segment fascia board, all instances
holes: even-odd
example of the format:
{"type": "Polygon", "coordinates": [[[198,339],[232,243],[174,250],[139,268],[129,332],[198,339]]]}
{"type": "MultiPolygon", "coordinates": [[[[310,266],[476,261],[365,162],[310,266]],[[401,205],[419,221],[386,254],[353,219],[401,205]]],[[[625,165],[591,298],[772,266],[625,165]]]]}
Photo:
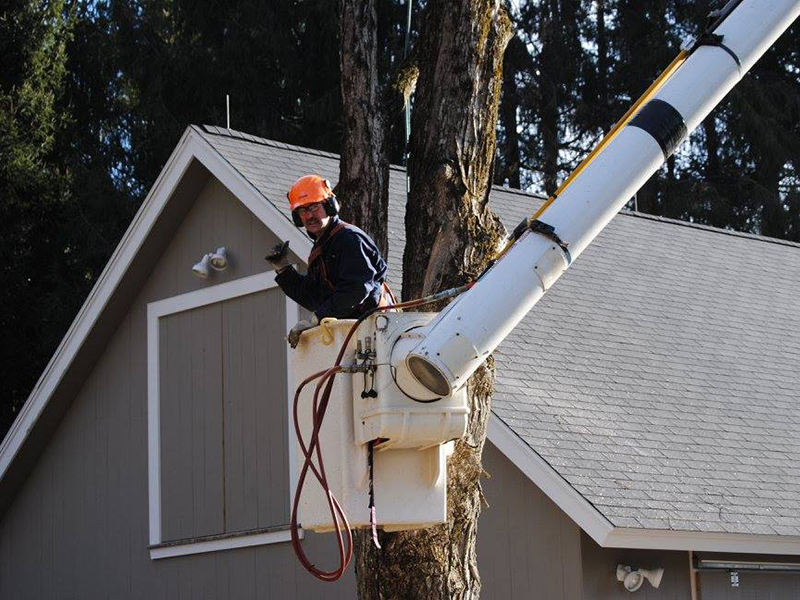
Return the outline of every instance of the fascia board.
{"type": "Polygon", "coordinates": [[[800,536],[761,535],[718,532],[706,532],[621,528],[615,526],[593,505],[574,488],[506,424],[492,412],[488,428],[488,439],[520,470],[601,547],[638,549],[737,552],[742,553],[800,555],[800,536]]]}
{"type": "Polygon", "coordinates": [[[653,530],[622,528],[617,528],[604,540],[603,547],[670,550],[682,550],[767,554],[800,555],[800,536],[763,535],[716,532],[701,532],[666,530],[653,530]]]}
{"type": "Polygon", "coordinates": [[[0,482],[4,476],[48,402],[53,392],[62,380],[78,351],[83,344],[119,283],[131,264],[174,190],[192,161],[192,147],[197,145],[199,135],[188,127],[178,143],[101,274],[22,408],[0,446],[0,482]]]}

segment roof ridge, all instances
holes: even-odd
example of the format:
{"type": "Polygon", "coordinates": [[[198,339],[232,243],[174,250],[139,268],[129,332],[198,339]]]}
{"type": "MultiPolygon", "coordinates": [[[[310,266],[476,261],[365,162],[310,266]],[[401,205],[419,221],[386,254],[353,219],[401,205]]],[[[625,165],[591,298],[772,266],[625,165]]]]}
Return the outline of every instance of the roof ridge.
{"type": "Polygon", "coordinates": [[[196,126],[209,135],[215,135],[223,137],[229,137],[261,145],[285,149],[311,155],[328,157],[338,159],[340,155],[329,152],[290,144],[256,136],[235,130],[211,125],[202,125],[196,126]]]}
{"type": "MultiPolygon", "coordinates": [[[[302,153],[338,159],[341,157],[338,154],[290,144],[256,136],[235,130],[211,125],[200,125],[195,127],[197,127],[207,134],[228,137],[262,145],[295,151],[302,153]]],[[[543,194],[515,188],[508,187],[498,184],[492,184],[492,189],[520,195],[534,197],[538,199],[546,200],[547,196],[543,194]]],[[[401,165],[389,164],[390,168],[397,171],[406,171],[405,167],[401,165]]]]}
{"type": "Polygon", "coordinates": [[[718,227],[673,218],[663,217],[624,209],[620,211],[621,215],[653,221],[715,233],[748,239],[768,243],[798,248],[800,248],[800,243],[782,239],[745,232],[725,229],[718,227]]]}

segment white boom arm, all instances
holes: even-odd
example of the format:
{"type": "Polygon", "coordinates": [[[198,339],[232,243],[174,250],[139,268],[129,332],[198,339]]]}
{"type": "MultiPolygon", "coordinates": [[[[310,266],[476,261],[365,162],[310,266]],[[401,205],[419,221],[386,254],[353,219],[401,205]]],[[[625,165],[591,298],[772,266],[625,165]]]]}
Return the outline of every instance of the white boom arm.
{"type": "Polygon", "coordinates": [[[399,367],[407,367],[418,381],[439,396],[447,396],[465,384],[468,378],[539,300],[549,288],[685,138],[725,96],[800,13],[800,0],[743,0],[730,2],[723,11],[737,5],[713,32],[716,37],[697,47],[657,93],[597,156],[540,218],[553,232],[528,230],[511,248],[475,285],[431,322],[421,342],[414,346],[399,367]]]}

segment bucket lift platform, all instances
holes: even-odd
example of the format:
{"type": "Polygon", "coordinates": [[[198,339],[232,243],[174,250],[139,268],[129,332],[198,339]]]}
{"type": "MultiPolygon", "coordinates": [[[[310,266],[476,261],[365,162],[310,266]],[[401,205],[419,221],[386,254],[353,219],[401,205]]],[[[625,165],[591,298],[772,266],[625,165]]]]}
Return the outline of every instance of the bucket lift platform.
{"type": "MultiPolygon", "coordinates": [[[[405,367],[406,348],[418,344],[426,325],[435,315],[431,313],[386,313],[371,316],[361,324],[346,349],[341,365],[352,372],[339,373],[335,379],[319,436],[328,484],[347,515],[352,529],[370,526],[368,443],[374,440],[373,481],[378,527],[388,531],[415,529],[446,522],[446,462],[456,440],[465,434],[469,410],[465,389],[440,399],[418,383],[405,367]]],[[[355,320],[337,320],[303,333],[294,356],[294,370],[297,383],[332,366],[355,320]]],[[[298,507],[299,522],[303,528],[320,532],[334,529],[326,495],[317,481],[309,476],[298,507]]],[[[307,444],[312,432],[312,407],[315,384],[310,384],[302,390],[298,407],[298,420],[303,437],[307,444]]]]}

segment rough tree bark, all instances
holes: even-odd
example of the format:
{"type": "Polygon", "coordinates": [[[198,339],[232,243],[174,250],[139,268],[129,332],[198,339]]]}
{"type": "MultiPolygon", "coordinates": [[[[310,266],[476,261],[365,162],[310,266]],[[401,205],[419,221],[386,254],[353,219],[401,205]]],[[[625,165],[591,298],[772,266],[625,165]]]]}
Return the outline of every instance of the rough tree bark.
{"type": "MultiPolygon", "coordinates": [[[[496,251],[503,235],[503,227],[488,208],[488,194],[496,142],[495,135],[502,76],[502,56],[512,33],[510,18],[500,0],[429,1],[423,19],[423,27],[416,49],[419,68],[412,124],[410,170],[411,192],[406,215],[406,247],[403,263],[403,297],[412,298],[470,281],[480,273],[496,251]]],[[[489,364],[478,371],[468,385],[471,414],[466,437],[458,443],[448,465],[448,524],[418,531],[379,534],[382,547],[379,551],[360,535],[355,559],[360,600],[416,599],[478,599],[480,591],[476,552],[477,522],[481,507],[481,454],[486,434],[494,371],[489,364]]]]}
{"type": "Polygon", "coordinates": [[[341,78],[341,89],[343,104],[343,130],[339,181],[336,187],[336,192],[341,201],[343,218],[369,232],[385,257],[388,252],[387,220],[389,164],[385,145],[387,139],[377,65],[377,24],[374,0],[340,0],[341,78]]]}

